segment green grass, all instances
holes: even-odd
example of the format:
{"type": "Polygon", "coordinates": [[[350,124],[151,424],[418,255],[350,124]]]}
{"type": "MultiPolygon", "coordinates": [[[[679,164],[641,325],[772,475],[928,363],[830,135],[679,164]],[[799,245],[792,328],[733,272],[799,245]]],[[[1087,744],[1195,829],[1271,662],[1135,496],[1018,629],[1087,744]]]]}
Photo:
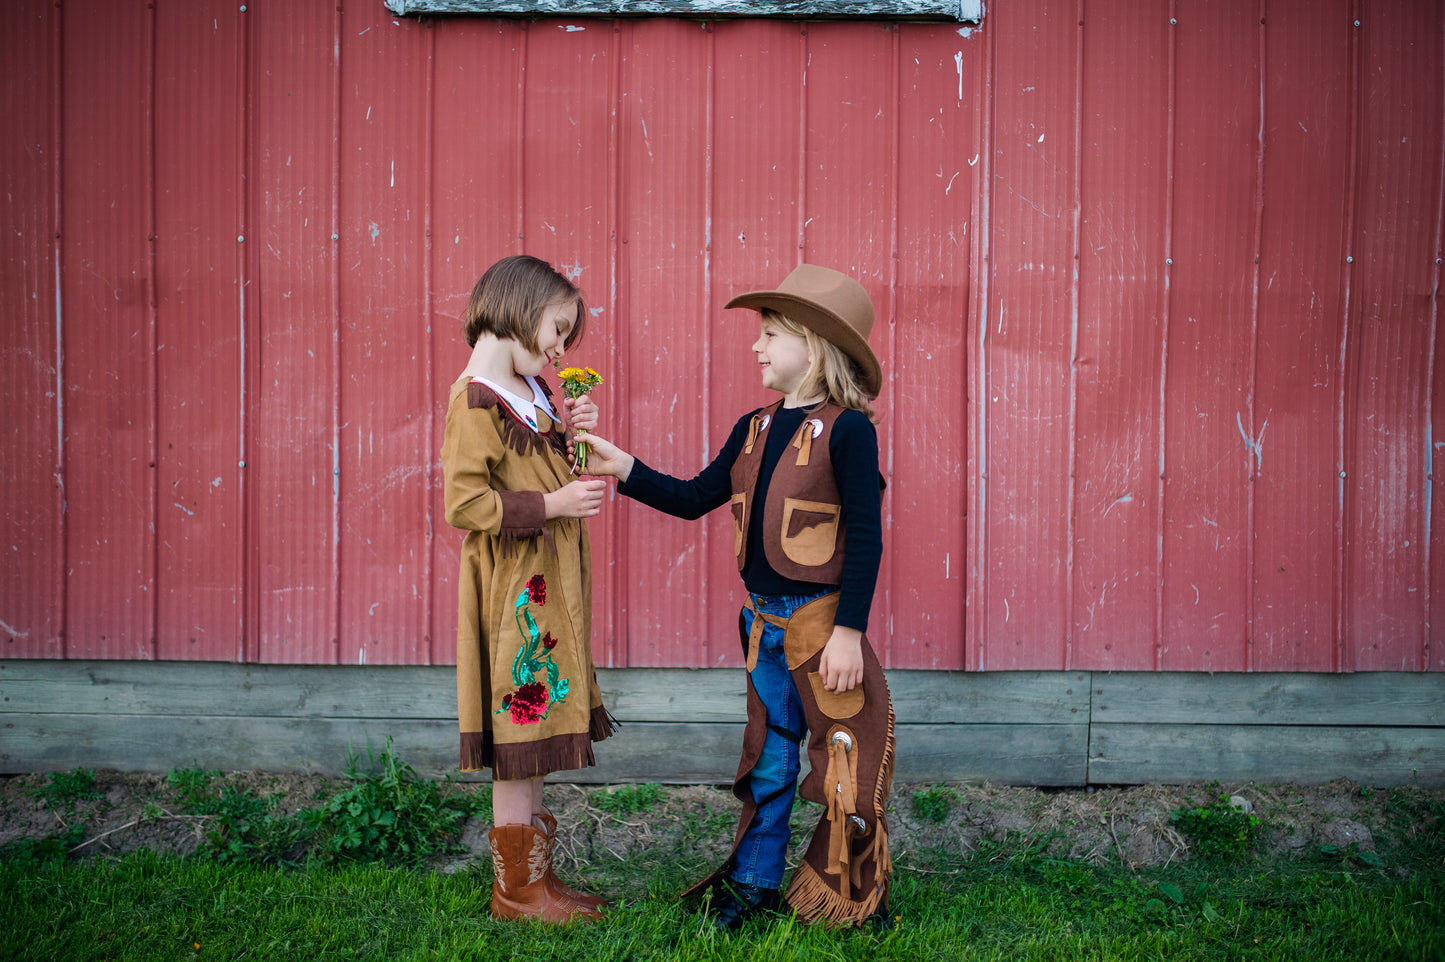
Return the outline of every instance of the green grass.
{"type": "Polygon", "coordinates": [[[593,805],[603,811],[617,815],[646,813],[654,809],[666,799],[666,792],[662,785],[653,783],[635,785],[620,785],[591,793],[590,798],[593,805]]]}
{"type": "Polygon", "coordinates": [[[1185,864],[1139,874],[1039,857],[1023,844],[980,853],[941,872],[900,864],[893,892],[894,927],[890,932],[834,931],[786,920],[750,925],[734,937],[718,935],[676,896],[703,867],[684,845],[643,861],[587,867],[588,887],[618,899],[606,922],[590,926],[555,927],[492,922],[487,913],[491,873],[485,868],[448,875],[424,868],[315,862],[303,869],[161,857],[144,852],[115,860],[0,862],[0,960],[305,960],[538,959],[619,960],[1042,960],[1432,960],[1445,958],[1445,872],[1363,870],[1320,855],[1276,867],[1185,864]]]}
{"type": "Polygon", "coordinates": [[[46,800],[53,807],[68,807],[79,801],[96,800],[102,798],[101,794],[95,790],[95,774],[93,770],[78,768],[70,772],[50,773],[47,784],[33,792],[34,797],[46,800]]]}
{"type": "Polygon", "coordinates": [[[941,823],[947,818],[957,797],[956,793],[946,785],[942,784],[916,791],[912,795],[912,805],[914,813],[924,820],[941,823]]]}
{"type": "Polygon", "coordinates": [[[1227,795],[1219,795],[1208,804],[1175,810],[1169,822],[1190,839],[1195,855],[1207,858],[1225,860],[1240,860],[1255,850],[1264,833],[1264,824],[1256,815],[1232,808],[1227,795]]]}
{"type": "MultiPolygon", "coordinates": [[[[1307,960],[1445,960],[1445,801],[1408,789],[1390,789],[1390,825],[1374,851],[1327,845],[1288,857],[1260,855],[1261,820],[1236,812],[1221,798],[1175,811],[1175,826],[1190,835],[1200,858],[1134,873],[1114,861],[1099,865],[1059,857],[1056,835],[1015,834],[983,842],[966,858],[941,848],[900,851],[892,889],[892,930],[831,930],[783,917],[751,924],[734,937],[720,934],[679,895],[713,868],[719,839],[731,838],[734,812],[690,809],[681,820],[658,811],[669,799],[660,785],[625,786],[589,793],[590,803],[616,822],[676,823],[623,861],[603,845],[582,865],[558,865],[565,881],[609,897],[614,906],[602,924],[559,927],[492,922],[487,912],[492,868],[484,857],[452,875],[434,868],[455,846],[460,821],[489,809],[490,793],[422,779],[393,754],[389,741],[380,756],[350,757],[347,782],[337,793],[291,815],[280,814],[277,797],[262,798],[201,769],[176,770],[169,776],[170,805],[206,817],[208,839],[195,855],[185,859],[142,852],[118,858],[76,860],[70,853],[85,831],[84,813],[70,807],[95,795],[93,773],[78,771],[51,778],[36,796],[69,812],[67,828],[46,839],[17,841],[0,848],[0,961],[299,960],[664,960],[1000,960],[1307,960]]],[[[911,808],[927,822],[949,818],[956,796],[947,785],[914,792],[911,808]]],[[[803,839],[816,823],[817,808],[801,804],[793,813],[793,830],[803,839]]]]}

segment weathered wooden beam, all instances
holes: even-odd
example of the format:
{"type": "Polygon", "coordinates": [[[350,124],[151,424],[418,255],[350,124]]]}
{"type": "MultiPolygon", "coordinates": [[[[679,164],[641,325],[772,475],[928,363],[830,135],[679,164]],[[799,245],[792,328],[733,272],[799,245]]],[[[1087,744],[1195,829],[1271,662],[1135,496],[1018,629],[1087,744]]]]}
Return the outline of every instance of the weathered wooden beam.
{"type": "MultiPolygon", "coordinates": [[[[1445,673],[1241,674],[1038,672],[937,672],[900,670],[887,673],[898,717],[898,778],[905,781],[996,781],[1012,784],[1065,785],[1207,780],[1324,781],[1344,777],[1375,784],[1445,784],[1445,673]]],[[[450,667],[300,666],[189,662],[0,660],[0,773],[63,770],[78,767],[160,771],[181,767],[339,772],[349,750],[378,749],[390,735],[402,757],[420,772],[436,775],[456,770],[454,670],[450,667]]],[[[617,737],[596,745],[598,767],[566,776],[581,782],[639,781],[729,782],[735,770],[744,713],[743,676],[738,669],[601,669],[598,676],[610,709],[625,725],[617,737]]]]}
{"type": "Polygon", "coordinates": [[[1321,783],[1345,776],[1362,784],[1381,785],[1415,784],[1431,787],[1445,785],[1445,728],[1252,725],[1113,724],[1096,722],[1091,728],[1088,772],[1090,784],[1186,783],[1206,780],[1321,783]]]}
{"type": "Polygon", "coordinates": [[[908,782],[987,781],[1013,785],[1058,786],[1085,786],[1088,773],[1085,754],[1088,738],[1088,726],[1083,723],[1072,725],[985,724],[969,725],[897,725],[897,780],[908,782]]]}
{"type": "Polygon", "coordinates": [[[1445,675],[1438,673],[1364,672],[1348,674],[1127,672],[1093,674],[1092,712],[1096,723],[1148,722],[1152,723],[1365,726],[1445,726],[1445,675]]]}
{"type": "MultiPolygon", "coordinates": [[[[457,771],[457,734],[451,720],[213,716],[26,714],[5,717],[5,744],[0,747],[0,772],[61,771],[81,767],[164,773],[177,768],[343,773],[349,751],[364,758],[368,749],[377,755],[390,737],[399,756],[419,772],[434,777],[457,771]]],[[[1086,725],[898,725],[896,777],[902,781],[988,781],[1025,785],[1083,785],[1086,777],[1086,725]]],[[[585,783],[632,782],[729,783],[735,774],[742,741],[743,723],[626,722],[614,737],[594,745],[597,766],[560,774],[557,779],[585,783]]]]}
{"type": "MultiPolygon", "coordinates": [[[[37,712],[282,717],[452,718],[455,711],[455,673],[452,667],[247,665],[211,662],[174,662],[29,660],[0,662],[0,707],[9,712],[37,712]]],[[[962,724],[1074,724],[1088,720],[1089,674],[1034,671],[986,673],[895,670],[886,672],[898,718],[901,723],[962,724]]],[[[598,677],[610,711],[624,720],[730,722],[745,718],[744,675],[739,668],[716,669],[598,669],[598,677]]]]}
{"type": "Polygon", "coordinates": [[[825,0],[773,0],[769,2],[749,2],[745,0],[386,0],[385,7],[396,15],[461,15],[549,17],[632,17],[655,16],[710,19],[737,18],[837,19],[866,19],[982,22],[983,0],[845,0],[836,3],[825,0]]]}
{"type": "MultiPolygon", "coordinates": [[[[457,773],[458,743],[455,722],[449,720],[329,718],[250,718],[239,716],[162,716],[28,715],[6,716],[5,744],[0,746],[0,773],[62,771],[81,767],[164,773],[177,768],[344,773],[349,751],[365,759],[368,748],[377,756],[390,737],[398,756],[422,775],[433,777],[457,773]]],[[[727,783],[736,771],[743,725],[665,725],[628,723],[615,737],[594,745],[597,766],[561,774],[555,779],[583,783],[638,782],[727,783]]]]}
{"type": "Polygon", "coordinates": [[[182,662],[27,660],[0,662],[0,704],[7,710],[113,714],[146,714],[271,717],[385,717],[444,718],[456,712],[455,669],[418,666],[389,666],[382,668],[182,662]]]}

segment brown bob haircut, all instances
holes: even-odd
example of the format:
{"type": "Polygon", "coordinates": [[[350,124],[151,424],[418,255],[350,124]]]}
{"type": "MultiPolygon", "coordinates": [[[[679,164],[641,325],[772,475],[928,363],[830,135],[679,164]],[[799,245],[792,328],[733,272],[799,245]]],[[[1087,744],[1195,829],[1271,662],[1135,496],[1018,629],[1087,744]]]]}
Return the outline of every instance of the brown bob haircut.
{"type": "Polygon", "coordinates": [[[530,351],[536,353],[538,329],[543,311],[550,305],[572,299],[577,303],[577,316],[564,341],[564,347],[569,349],[583,336],[587,315],[579,288],[546,262],[530,255],[515,255],[498,260],[479,279],[473,290],[463,318],[464,331],[468,347],[474,346],[482,334],[490,333],[501,339],[515,340],[530,351]]]}

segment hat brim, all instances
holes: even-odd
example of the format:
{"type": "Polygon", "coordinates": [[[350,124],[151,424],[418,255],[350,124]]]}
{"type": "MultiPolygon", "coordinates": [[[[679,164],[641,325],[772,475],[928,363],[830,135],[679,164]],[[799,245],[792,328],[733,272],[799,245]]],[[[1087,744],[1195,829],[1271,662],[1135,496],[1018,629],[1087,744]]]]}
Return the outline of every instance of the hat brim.
{"type": "Polygon", "coordinates": [[[862,391],[872,400],[880,394],[882,379],[881,365],[868,343],[854,328],[832,312],[811,301],[785,292],[775,291],[754,291],[735,296],[725,304],[725,309],[744,308],[755,310],[771,309],[792,319],[835,345],[859,365],[862,391]]]}

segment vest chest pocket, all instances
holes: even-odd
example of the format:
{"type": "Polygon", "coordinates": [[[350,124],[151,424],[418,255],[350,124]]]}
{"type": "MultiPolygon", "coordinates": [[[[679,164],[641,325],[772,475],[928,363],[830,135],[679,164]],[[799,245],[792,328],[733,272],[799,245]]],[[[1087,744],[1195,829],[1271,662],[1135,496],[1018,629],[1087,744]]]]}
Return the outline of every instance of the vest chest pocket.
{"type": "Polygon", "coordinates": [[[839,523],[840,505],[790,498],[785,498],[783,502],[781,545],[788,559],[799,565],[814,567],[826,564],[834,556],[839,523]]]}

